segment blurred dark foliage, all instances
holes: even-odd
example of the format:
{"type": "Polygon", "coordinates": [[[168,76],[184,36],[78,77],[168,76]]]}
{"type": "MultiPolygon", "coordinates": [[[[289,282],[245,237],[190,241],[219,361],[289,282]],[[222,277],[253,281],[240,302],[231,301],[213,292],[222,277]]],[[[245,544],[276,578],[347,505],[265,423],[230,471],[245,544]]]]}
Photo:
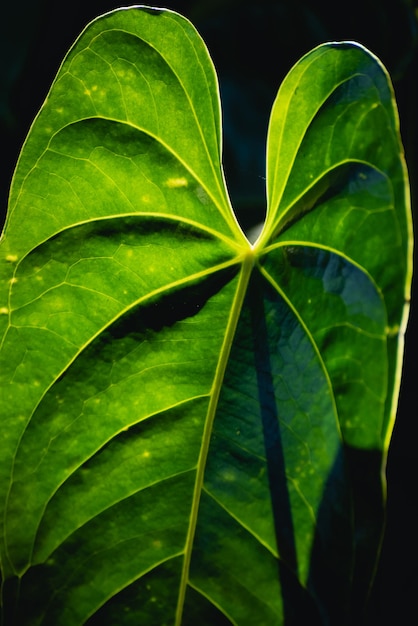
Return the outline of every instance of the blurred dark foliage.
{"type": "MultiPolygon", "coordinates": [[[[365,45],[383,61],[392,76],[400,112],[401,128],[411,180],[415,221],[418,180],[417,170],[418,52],[418,0],[353,0],[343,3],[326,0],[258,0],[254,2],[234,0],[170,0],[156,4],[180,12],[192,21],[203,37],[210,51],[219,75],[224,118],[224,166],[233,204],[243,226],[247,227],[263,219],[265,203],[265,140],[270,109],[280,83],[292,65],[305,53],[322,42],[333,40],[355,40],[365,45]]],[[[0,180],[0,209],[2,219],[5,213],[9,185],[20,149],[32,121],[42,103],[65,53],[86,24],[96,16],[122,5],[114,0],[74,0],[65,4],[47,0],[23,0],[2,4],[0,26],[0,142],[2,157],[0,180]]],[[[416,295],[406,338],[406,353],[398,416],[388,460],[388,512],[387,529],[372,599],[368,626],[376,624],[407,624],[416,613],[414,595],[418,582],[417,572],[418,544],[415,498],[418,476],[415,458],[417,443],[417,396],[414,384],[413,348],[417,346],[416,295]]]]}

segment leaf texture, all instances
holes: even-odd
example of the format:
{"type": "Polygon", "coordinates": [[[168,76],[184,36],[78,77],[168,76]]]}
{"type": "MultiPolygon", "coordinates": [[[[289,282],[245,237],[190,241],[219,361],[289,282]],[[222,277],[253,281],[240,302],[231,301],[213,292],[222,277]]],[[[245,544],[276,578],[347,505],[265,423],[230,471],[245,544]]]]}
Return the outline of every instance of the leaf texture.
{"type": "Polygon", "coordinates": [[[27,626],[103,624],[278,626],[306,619],[323,624],[343,624],[363,610],[378,552],[383,523],[384,487],[381,476],[395,416],[411,271],[411,226],[407,180],[393,92],[385,69],[365,48],[353,43],[324,44],[303,57],[285,79],[273,107],[267,142],[267,216],[263,231],[253,246],[244,236],[232,211],[223,176],[219,92],[213,64],[201,39],[188,20],[171,11],[139,7],[114,11],[92,22],[70,50],[23,147],[11,189],[9,211],[1,243],[1,411],[3,431],[0,470],[3,624],[27,626]]]}

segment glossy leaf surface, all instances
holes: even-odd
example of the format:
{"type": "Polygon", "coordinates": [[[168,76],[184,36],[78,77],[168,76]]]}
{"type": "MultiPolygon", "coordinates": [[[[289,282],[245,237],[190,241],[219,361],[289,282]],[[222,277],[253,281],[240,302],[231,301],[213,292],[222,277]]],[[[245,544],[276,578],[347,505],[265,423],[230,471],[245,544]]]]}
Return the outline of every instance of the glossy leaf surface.
{"type": "Polygon", "coordinates": [[[78,626],[82,624],[191,624],[278,625],[304,618],[340,625],[363,606],[377,556],[383,522],[384,492],[381,475],[395,415],[411,272],[411,233],[407,180],[390,80],[378,60],[356,43],[325,44],[306,55],[288,74],[273,106],[267,145],[267,217],[260,238],[252,245],[242,233],[230,205],[222,171],[220,105],[216,75],[206,48],[191,24],[174,12],[141,7],[111,12],[90,24],[69,52],[24,145],[12,184],[8,217],[1,245],[1,414],[3,435],[0,456],[1,548],[4,624],[78,626]]]}

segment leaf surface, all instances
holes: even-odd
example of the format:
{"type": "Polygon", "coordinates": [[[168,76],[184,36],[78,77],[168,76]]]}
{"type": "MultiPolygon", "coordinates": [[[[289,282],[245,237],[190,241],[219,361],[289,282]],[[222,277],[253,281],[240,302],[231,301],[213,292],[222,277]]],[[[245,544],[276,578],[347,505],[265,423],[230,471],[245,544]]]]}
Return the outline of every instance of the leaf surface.
{"type": "Polygon", "coordinates": [[[384,492],[381,473],[394,420],[411,272],[411,230],[406,177],[393,94],[388,76],[378,60],[356,43],[326,44],[305,55],[286,77],[273,106],[267,142],[267,218],[259,240],[250,245],[232,212],[223,176],[219,93],[215,71],[205,45],[191,24],[175,12],[139,7],[111,12],[89,24],[68,54],[23,147],[12,185],[8,216],[1,244],[1,409],[3,433],[0,469],[1,537],[4,625],[159,624],[279,625],[308,616],[338,625],[365,602],[382,531],[384,492]]]}

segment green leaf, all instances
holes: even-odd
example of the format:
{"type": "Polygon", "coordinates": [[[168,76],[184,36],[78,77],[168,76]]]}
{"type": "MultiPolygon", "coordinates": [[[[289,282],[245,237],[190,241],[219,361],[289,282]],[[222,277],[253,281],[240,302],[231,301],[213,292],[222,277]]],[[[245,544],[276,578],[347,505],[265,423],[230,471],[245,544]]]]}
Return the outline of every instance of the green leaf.
{"type": "Polygon", "coordinates": [[[231,207],[223,176],[219,92],[213,64],[201,39],[188,20],[171,11],[139,7],[114,11],[92,22],[70,50],[23,147],[12,184],[8,216],[1,243],[0,364],[2,435],[0,462],[1,544],[3,623],[25,626],[117,624],[269,626],[319,620],[321,624],[359,623],[373,577],[383,527],[385,487],[382,473],[395,417],[411,277],[412,235],[407,178],[392,87],[384,67],[358,43],[326,43],[303,57],[284,80],[273,107],[267,142],[267,216],[261,235],[252,245],[241,231],[231,207]]]}

